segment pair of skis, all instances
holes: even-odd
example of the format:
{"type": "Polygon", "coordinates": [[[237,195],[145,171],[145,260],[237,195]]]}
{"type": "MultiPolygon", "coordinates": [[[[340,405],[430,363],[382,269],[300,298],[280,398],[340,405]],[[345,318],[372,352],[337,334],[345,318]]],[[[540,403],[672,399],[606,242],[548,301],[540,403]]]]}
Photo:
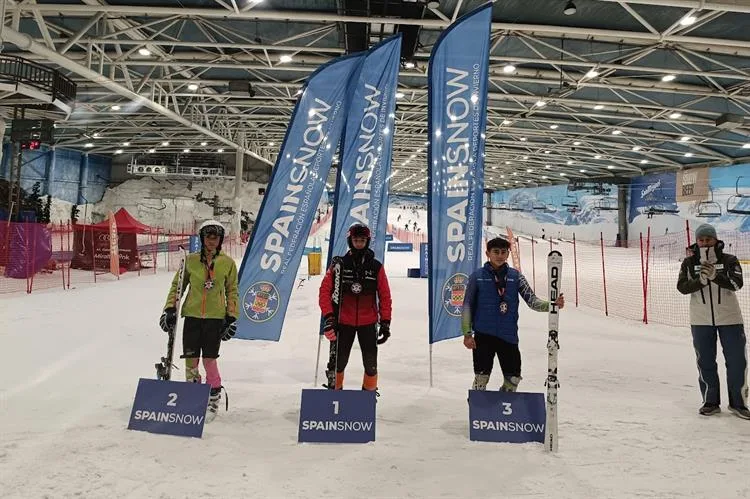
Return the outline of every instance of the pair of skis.
{"type": "Polygon", "coordinates": [[[182,255],[179,270],[175,301],[176,315],[175,324],[170,330],[168,334],[168,340],[166,356],[160,358],[160,362],[155,364],[156,370],[156,375],[158,380],[170,380],[172,368],[174,367],[173,363],[174,347],[175,339],[179,324],[180,318],[180,304],[183,292],[187,254],[187,250],[181,246],[182,255]]]}
{"type": "MultiPolygon", "coordinates": [[[[341,299],[341,274],[343,259],[337,256],[332,259],[332,267],[333,287],[331,299],[333,307],[334,325],[338,326],[339,311],[341,299]]],[[[326,371],[327,383],[321,386],[328,389],[335,389],[335,382],[338,360],[337,352],[338,336],[335,340],[330,342],[329,349],[329,356],[326,371]]],[[[315,371],[315,375],[314,386],[317,386],[318,373],[320,356],[321,345],[323,336],[322,331],[322,323],[319,335],[318,350],[315,371]]]]}
{"type": "Polygon", "coordinates": [[[545,384],[547,388],[545,437],[544,444],[547,451],[554,452],[558,451],[558,422],[557,407],[559,383],[557,370],[559,343],[558,337],[559,317],[559,308],[555,303],[561,293],[562,263],[562,254],[558,251],[551,251],[548,255],[548,297],[550,305],[548,315],[548,340],[547,344],[548,356],[548,372],[545,384]]]}

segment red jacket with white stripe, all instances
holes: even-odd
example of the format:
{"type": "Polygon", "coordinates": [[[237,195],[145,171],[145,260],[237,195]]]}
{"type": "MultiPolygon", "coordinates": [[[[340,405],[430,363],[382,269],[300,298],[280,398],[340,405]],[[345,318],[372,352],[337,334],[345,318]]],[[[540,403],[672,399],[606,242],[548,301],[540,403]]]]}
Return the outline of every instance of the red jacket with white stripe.
{"type": "MultiPolygon", "coordinates": [[[[357,253],[356,257],[350,250],[341,260],[341,300],[338,313],[337,324],[352,326],[361,326],[374,324],[380,321],[386,321],[390,322],[392,306],[391,295],[387,278],[382,263],[374,258],[374,254],[371,250],[367,249],[357,253]]],[[[319,292],[319,305],[323,316],[334,315],[334,307],[332,299],[334,284],[334,264],[327,271],[321,284],[319,292]]]]}

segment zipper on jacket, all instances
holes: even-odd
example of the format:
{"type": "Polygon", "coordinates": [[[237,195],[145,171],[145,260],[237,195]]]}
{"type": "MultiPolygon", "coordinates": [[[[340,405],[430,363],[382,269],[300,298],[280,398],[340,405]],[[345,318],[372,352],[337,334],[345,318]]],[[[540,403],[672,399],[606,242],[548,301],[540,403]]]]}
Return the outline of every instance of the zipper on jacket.
{"type": "Polygon", "coordinates": [[[710,310],[711,308],[712,325],[716,327],[715,320],[712,292],[711,287],[711,283],[709,282],[708,284],[709,294],[710,310]]]}

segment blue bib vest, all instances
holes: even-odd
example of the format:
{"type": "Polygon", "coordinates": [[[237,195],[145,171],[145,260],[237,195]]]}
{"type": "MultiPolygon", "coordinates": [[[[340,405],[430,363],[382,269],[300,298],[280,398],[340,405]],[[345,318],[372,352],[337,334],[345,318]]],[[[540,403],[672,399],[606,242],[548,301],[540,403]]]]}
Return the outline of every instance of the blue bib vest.
{"type": "Polygon", "coordinates": [[[488,262],[484,267],[475,271],[477,291],[473,308],[472,324],[474,332],[498,337],[509,343],[515,344],[519,342],[518,334],[519,282],[519,272],[515,269],[508,267],[507,272],[506,287],[503,299],[508,306],[507,313],[501,314],[500,309],[501,299],[496,285],[493,270],[488,262]]]}

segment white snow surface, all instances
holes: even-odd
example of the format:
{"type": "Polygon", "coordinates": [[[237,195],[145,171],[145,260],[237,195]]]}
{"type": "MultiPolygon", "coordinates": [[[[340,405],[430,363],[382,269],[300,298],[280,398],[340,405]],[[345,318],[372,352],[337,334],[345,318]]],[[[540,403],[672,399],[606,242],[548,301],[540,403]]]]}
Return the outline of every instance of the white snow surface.
{"type": "MultiPolygon", "coordinates": [[[[4,356],[0,394],[0,490],[4,498],[53,497],[183,498],[226,497],[298,498],[407,498],[506,497],[613,498],[750,497],[745,451],[750,443],[750,423],[727,413],[705,419],[696,413],[701,402],[689,330],[603,317],[599,311],[572,306],[570,281],[562,283],[569,301],[560,318],[559,452],[552,456],[539,445],[469,442],[467,392],[473,378],[471,355],[457,338],[434,344],[434,387],[429,388],[427,279],[406,279],[406,268],[418,266],[418,253],[389,253],[385,261],[394,299],[393,336],[380,350],[376,442],[368,444],[298,444],[297,437],[301,389],[313,387],[319,313],[317,297],[321,276],[312,277],[293,293],[279,343],[233,340],[223,344],[219,362],[231,407],[205,428],[202,440],[126,430],[138,378],[154,378],[154,365],[166,347],[166,336],[156,325],[172,274],[132,276],[70,291],[46,291],[0,299],[0,342],[4,356]]],[[[547,315],[522,307],[520,325],[524,391],[545,392],[546,360],[547,315]]],[[[363,369],[356,344],[346,374],[346,388],[359,389],[363,369]]],[[[489,387],[496,390],[502,380],[498,366],[489,387]]],[[[304,258],[299,277],[307,277],[304,258]]],[[[321,354],[320,384],[326,354],[321,354]]]]}

